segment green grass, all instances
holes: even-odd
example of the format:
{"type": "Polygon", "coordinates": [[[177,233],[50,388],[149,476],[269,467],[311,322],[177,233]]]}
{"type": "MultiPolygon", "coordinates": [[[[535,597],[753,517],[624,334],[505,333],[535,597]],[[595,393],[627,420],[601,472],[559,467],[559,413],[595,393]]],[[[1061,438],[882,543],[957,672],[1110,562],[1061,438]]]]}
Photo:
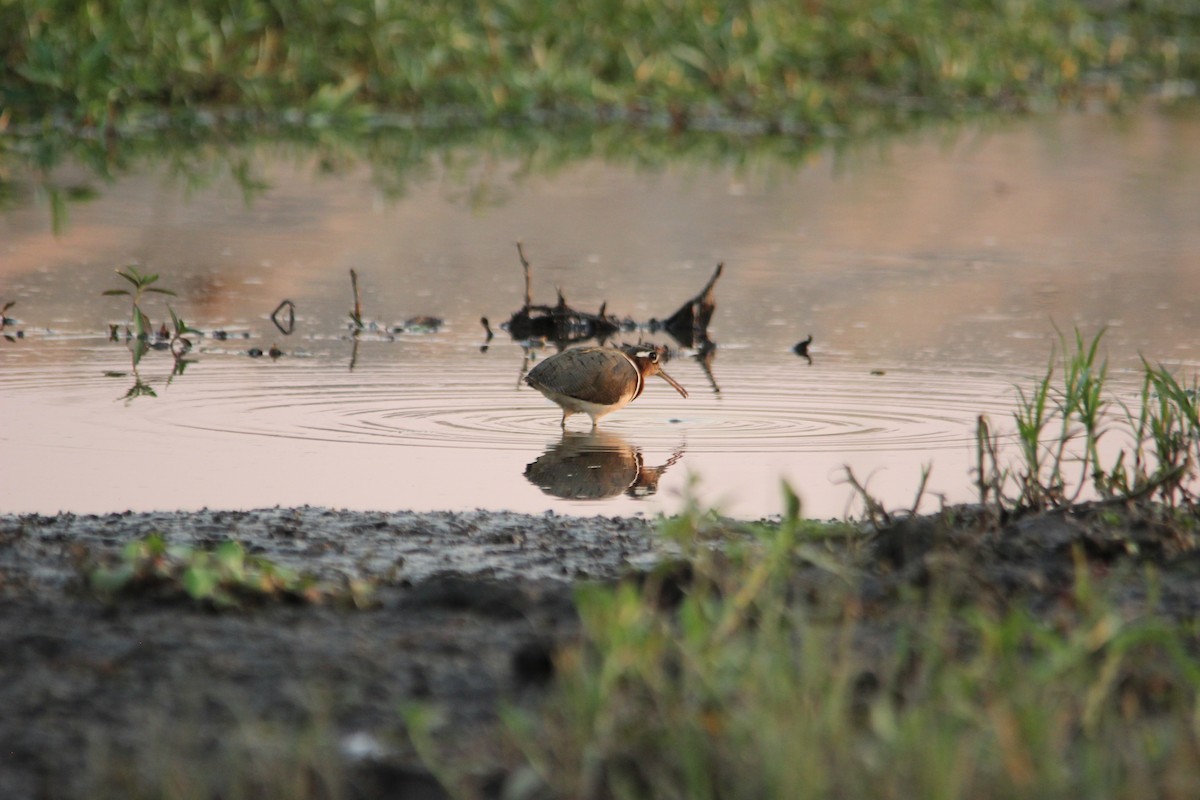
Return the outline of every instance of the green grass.
{"type": "Polygon", "coordinates": [[[1200,500],[1197,483],[1200,478],[1200,388],[1194,377],[1190,384],[1181,381],[1166,367],[1143,360],[1142,390],[1137,402],[1130,404],[1111,397],[1107,386],[1107,364],[1098,356],[1103,331],[1088,342],[1077,330],[1071,343],[1062,335],[1061,364],[1052,358],[1044,376],[1027,391],[1018,388],[1018,409],[1013,413],[1019,457],[1008,463],[1000,455],[1001,443],[986,419],[980,418],[977,434],[978,452],[977,478],[982,506],[992,506],[1002,515],[1069,508],[1088,490],[1102,501],[1124,503],[1153,499],[1170,508],[1181,505],[1194,510],[1200,500]],[[1119,441],[1115,454],[1107,464],[1101,453],[1102,439],[1119,441]],[[1118,405],[1124,415],[1113,413],[1118,405]]]}
{"type": "Polygon", "coordinates": [[[544,114],[664,120],[675,127],[710,124],[714,120],[753,120],[773,129],[818,133],[929,113],[945,117],[970,109],[1024,108],[1096,95],[1113,104],[1147,88],[1191,95],[1200,76],[1200,11],[1191,0],[1156,0],[1138,5],[1067,0],[830,0],[715,3],[710,0],[594,0],[570,6],[535,0],[494,0],[437,2],[197,0],[166,4],[135,0],[97,0],[90,2],[9,0],[0,4],[0,106],[10,123],[39,123],[51,117],[86,125],[105,126],[147,119],[156,112],[222,108],[275,112],[293,108],[314,120],[347,119],[388,111],[477,119],[542,119],[544,114]]]}
{"type": "MultiPolygon", "coordinates": [[[[1200,790],[1200,667],[1195,626],[1156,614],[1153,599],[1136,608],[1094,586],[1086,560],[1078,558],[1075,581],[1037,614],[1029,597],[996,603],[985,586],[955,592],[953,580],[912,588],[885,607],[871,605],[863,583],[843,570],[816,581],[813,562],[792,520],[758,531],[758,546],[736,548],[718,557],[698,528],[685,544],[693,572],[677,605],[663,604],[663,587],[656,579],[579,590],[578,605],[585,628],[584,643],[560,654],[558,686],[538,717],[511,711],[508,721],[542,781],[562,797],[663,798],[1026,798],[1188,797],[1200,790]]],[[[1144,581],[1151,597],[1156,579],[1144,581]]]]}
{"type": "Polygon", "coordinates": [[[249,554],[241,543],[229,540],[207,549],[173,545],[158,533],[127,543],[117,558],[85,566],[87,585],[96,595],[109,600],[133,597],[164,598],[168,599],[185,598],[207,607],[228,608],[272,601],[308,603],[342,603],[355,607],[364,607],[370,603],[371,586],[360,581],[348,580],[343,584],[332,584],[278,565],[266,558],[249,554]]]}

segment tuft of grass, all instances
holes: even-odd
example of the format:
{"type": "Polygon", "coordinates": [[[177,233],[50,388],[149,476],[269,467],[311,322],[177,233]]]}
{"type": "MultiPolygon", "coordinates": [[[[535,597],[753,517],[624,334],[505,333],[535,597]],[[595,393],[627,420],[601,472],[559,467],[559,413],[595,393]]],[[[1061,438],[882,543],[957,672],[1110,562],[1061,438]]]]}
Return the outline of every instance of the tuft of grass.
{"type": "Polygon", "coordinates": [[[1055,358],[1028,392],[1018,386],[1018,407],[1014,415],[1018,456],[1014,463],[1003,460],[1000,438],[982,416],[977,425],[977,479],[982,505],[994,507],[1001,515],[1069,508],[1090,488],[1099,501],[1123,503],[1154,499],[1169,507],[1183,504],[1195,508],[1200,474],[1200,415],[1196,381],[1185,385],[1163,365],[1153,365],[1143,359],[1142,393],[1135,406],[1111,398],[1107,385],[1107,364],[1098,357],[1103,330],[1087,342],[1077,329],[1071,344],[1062,336],[1061,376],[1056,377],[1055,358]],[[1120,435],[1126,444],[1117,447],[1116,455],[1105,462],[1101,448],[1103,438],[1120,435]],[[1114,406],[1122,407],[1124,426],[1118,427],[1114,406]]]}
{"type": "Polygon", "coordinates": [[[230,608],[272,601],[315,603],[336,602],[362,608],[370,603],[370,586],[359,581],[347,581],[343,586],[319,582],[315,577],[280,566],[265,558],[248,554],[240,542],[226,541],[209,550],[171,545],[158,533],[147,537],[127,543],[114,563],[90,565],[86,568],[87,586],[99,596],[109,599],[125,596],[183,597],[209,607],[230,608]]]}

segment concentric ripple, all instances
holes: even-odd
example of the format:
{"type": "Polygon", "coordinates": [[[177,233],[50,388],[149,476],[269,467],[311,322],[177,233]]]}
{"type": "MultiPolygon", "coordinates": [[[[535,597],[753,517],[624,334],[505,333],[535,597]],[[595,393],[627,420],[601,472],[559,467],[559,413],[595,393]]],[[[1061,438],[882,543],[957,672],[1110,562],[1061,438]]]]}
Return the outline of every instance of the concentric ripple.
{"type": "MultiPolygon", "coordinates": [[[[604,428],[646,447],[671,447],[686,439],[689,452],[737,453],[778,452],[855,452],[958,447],[971,439],[979,413],[1006,414],[1012,407],[1012,383],[994,376],[945,375],[909,372],[880,375],[857,369],[770,370],[730,367],[719,374],[721,392],[714,392],[696,365],[685,364],[672,370],[693,389],[685,401],[655,380],[637,402],[600,422],[604,428]]],[[[184,393],[161,418],[164,423],[211,432],[393,446],[517,450],[559,435],[559,410],[538,393],[518,383],[517,374],[489,363],[450,370],[388,368],[367,373],[351,373],[308,364],[300,368],[240,369],[217,384],[184,393]]],[[[568,427],[587,429],[587,417],[573,417],[568,427]]]]}
{"type": "Polygon", "coordinates": [[[34,511],[220,507],[313,504],[365,508],[456,509],[486,507],[539,512],[551,506],[592,513],[637,513],[685,492],[692,475],[712,482],[719,503],[732,496],[734,513],[751,516],[775,512],[781,475],[805,490],[807,510],[821,516],[845,513],[846,491],[836,488],[845,468],[872,479],[871,492],[892,502],[911,502],[912,480],[928,464],[937,464],[936,492],[959,500],[970,496],[969,474],[978,415],[988,414],[996,431],[1009,427],[1019,375],[998,370],[935,370],[909,364],[873,369],[858,362],[829,360],[810,365],[786,355],[723,353],[711,381],[696,361],[681,359],[668,368],[691,395],[684,400],[662,381],[651,380],[642,398],[603,420],[595,437],[578,435],[591,427],[586,417],[574,417],[563,434],[558,408],[521,382],[522,353],[516,347],[480,354],[476,348],[447,348],[432,354],[397,348],[365,352],[352,371],[350,359],[206,357],[172,378],[170,356],[143,358],[136,376],[122,348],[89,353],[85,363],[11,358],[0,378],[0,416],[8,459],[3,470],[9,508],[34,511]],[[155,396],[125,397],[139,379],[154,390],[155,396]],[[130,482],[131,471],[149,468],[154,480],[130,482]]]}

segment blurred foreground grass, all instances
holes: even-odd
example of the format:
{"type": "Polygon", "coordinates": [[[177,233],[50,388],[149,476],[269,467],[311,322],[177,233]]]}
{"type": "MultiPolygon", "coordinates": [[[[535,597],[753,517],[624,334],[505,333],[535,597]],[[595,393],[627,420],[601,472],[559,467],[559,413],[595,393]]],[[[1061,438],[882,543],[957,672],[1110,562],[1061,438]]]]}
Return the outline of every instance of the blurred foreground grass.
{"type": "Polygon", "coordinates": [[[649,121],[678,128],[744,124],[796,133],[855,130],[925,114],[945,116],[972,110],[1021,109],[1097,97],[1111,105],[1149,89],[1168,96],[1194,95],[1200,75],[1200,5],[1193,0],[825,0],[752,2],[597,0],[568,4],[531,0],[450,0],[446,2],[194,0],[166,4],[139,0],[3,0],[0,6],[0,113],[5,122],[30,124],[52,119],[82,125],[124,124],[164,110],[233,109],[272,113],[286,110],[320,118],[355,119],[386,111],[476,121],[557,117],[649,121]]]}
{"type": "MultiPolygon", "coordinates": [[[[538,716],[513,710],[508,722],[529,757],[530,781],[552,788],[550,796],[584,798],[1135,798],[1200,797],[1200,658],[1194,612],[1173,601],[1172,580],[1150,564],[1108,564],[1087,555],[1084,543],[1033,568],[1000,557],[965,525],[940,531],[943,541],[895,570],[847,571],[846,561],[811,539],[795,517],[734,547],[711,547],[716,521],[695,517],[668,523],[688,558],[685,572],[664,570],[618,587],[584,587],[577,595],[585,642],[560,654],[557,690],[538,716]]],[[[915,528],[884,533],[885,538],[920,535],[915,528]]]]}

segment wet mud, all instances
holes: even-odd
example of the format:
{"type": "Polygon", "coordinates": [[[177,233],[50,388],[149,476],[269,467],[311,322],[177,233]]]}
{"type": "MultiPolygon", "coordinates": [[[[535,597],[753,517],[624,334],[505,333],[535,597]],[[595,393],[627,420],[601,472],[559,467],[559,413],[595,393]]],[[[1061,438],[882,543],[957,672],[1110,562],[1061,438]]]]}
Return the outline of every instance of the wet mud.
{"type": "Polygon", "coordinates": [[[574,518],[496,513],[364,513],[300,508],[256,511],[0,517],[0,754],[0,798],[95,797],[96,787],[127,786],[132,774],[184,768],[182,762],[210,776],[244,760],[245,737],[260,741],[311,731],[353,797],[443,797],[407,734],[404,710],[418,704],[442,710],[434,735],[450,753],[459,753],[472,782],[485,789],[500,785],[513,758],[495,718],[499,703],[536,699],[552,674],[551,649],[578,634],[570,592],[578,580],[610,580],[657,558],[649,523],[639,519],[574,518]],[[81,565],[117,555],[123,544],[157,531],[176,544],[203,546],[233,538],[273,562],[329,578],[361,578],[377,583],[373,607],[361,610],[275,603],[220,613],[188,601],[133,597],[105,603],[85,590],[81,565]]]}
{"type": "MultiPolygon", "coordinates": [[[[504,705],[535,709],[554,680],[554,653],[580,636],[571,593],[583,581],[612,581],[641,574],[676,556],[642,519],[484,513],[359,513],[310,508],[279,508],[260,511],[0,517],[0,798],[135,796],[138,783],[173,776],[221,795],[223,781],[284,785],[302,763],[307,796],[369,798],[447,796],[419,745],[425,733],[469,793],[482,797],[542,796],[518,790],[521,758],[498,715],[504,705]],[[159,531],[171,542],[202,547],[232,538],[280,564],[329,577],[368,579],[377,586],[370,609],[272,603],[221,612],[190,601],[138,595],[106,603],[84,589],[81,565],[115,555],[124,543],[159,531]],[[438,708],[438,719],[421,726],[412,714],[419,708],[438,708]]],[[[896,616],[928,587],[1002,607],[1018,603],[1038,614],[1060,614],[1082,569],[1124,610],[1193,620],[1200,611],[1200,562],[1190,528],[1126,508],[1043,514],[1001,523],[973,510],[892,521],[850,543],[826,545],[860,576],[857,589],[866,646],[886,648],[896,616]],[[1146,591],[1147,569],[1156,573],[1155,592],[1146,591]]],[[[814,566],[797,567],[795,596],[817,598],[829,584],[830,574],[814,566]]],[[[681,569],[677,589],[686,591],[687,569],[681,569]]]]}

